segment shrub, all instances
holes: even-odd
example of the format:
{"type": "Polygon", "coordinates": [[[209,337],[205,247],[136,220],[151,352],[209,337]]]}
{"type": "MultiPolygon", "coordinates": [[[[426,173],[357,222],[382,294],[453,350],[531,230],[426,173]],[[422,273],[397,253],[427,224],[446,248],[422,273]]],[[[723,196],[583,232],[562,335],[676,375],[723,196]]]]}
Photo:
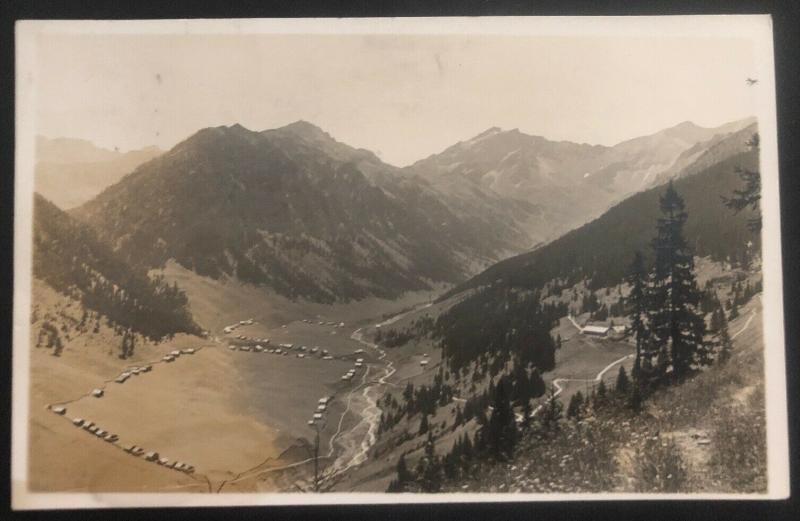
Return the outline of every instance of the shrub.
{"type": "Polygon", "coordinates": [[[730,407],[720,411],[716,416],[718,419],[711,437],[712,441],[712,451],[709,463],[713,474],[724,484],[726,489],[739,492],[762,492],[766,490],[766,426],[763,397],[763,389],[759,387],[750,398],[749,406],[745,409],[730,407]]]}
{"type": "Polygon", "coordinates": [[[640,492],[678,492],[686,490],[686,484],[687,470],[679,449],[674,441],[657,436],[647,440],[643,448],[637,448],[634,463],[634,476],[636,490],[640,492]]]}

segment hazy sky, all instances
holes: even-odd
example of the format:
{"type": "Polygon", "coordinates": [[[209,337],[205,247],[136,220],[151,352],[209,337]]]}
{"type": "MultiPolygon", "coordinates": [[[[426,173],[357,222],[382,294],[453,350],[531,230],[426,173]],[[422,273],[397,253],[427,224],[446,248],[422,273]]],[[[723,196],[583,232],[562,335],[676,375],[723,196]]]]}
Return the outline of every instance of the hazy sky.
{"type": "Polygon", "coordinates": [[[558,139],[597,144],[612,144],[689,120],[703,126],[714,126],[754,114],[753,96],[744,79],[754,75],[753,50],[747,40],[652,37],[587,37],[355,35],[215,35],[43,35],[38,36],[37,132],[44,135],[85,138],[105,147],[127,150],[153,144],[167,149],[203,127],[240,123],[253,131],[278,127],[300,119],[313,122],[343,142],[375,151],[387,162],[403,166],[495,126],[558,139]]]}

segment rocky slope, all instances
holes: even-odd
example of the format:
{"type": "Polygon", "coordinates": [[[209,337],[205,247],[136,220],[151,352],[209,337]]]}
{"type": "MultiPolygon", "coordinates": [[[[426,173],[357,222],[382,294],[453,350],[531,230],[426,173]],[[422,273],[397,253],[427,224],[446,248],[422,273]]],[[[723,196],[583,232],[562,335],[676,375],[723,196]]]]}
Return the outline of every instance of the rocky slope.
{"type": "Polygon", "coordinates": [[[234,276],[243,281],[264,285],[283,295],[325,302],[374,296],[393,297],[405,291],[427,289],[432,281],[457,282],[476,270],[475,264],[497,259],[519,242],[518,231],[498,226],[492,216],[465,216],[425,181],[397,175],[394,168],[379,161],[374,154],[339,143],[318,128],[304,121],[278,129],[255,133],[238,125],[203,129],[162,156],[146,164],[75,211],[75,215],[92,225],[125,259],[138,266],[157,267],[172,259],[201,275],[215,277],[234,276]]]}
{"type": "Polygon", "coordinates": [[[620,143],[612,147],[551,141],[542,137],[528,135],[516,130],[504,131],[495,127],[469,140],[455,144],[442,152],[417,162],[403,171],[426,179],[445,194],[470,192],[475,197],[489,197],[499,195],[507,201],[525,201],[533,211],[515,214],[519,225],[528,234],[531,245],[550,240],[586,222],[629,195],[652,187],[684,174],[691,165],[706,167],[745,149],[744,143],[738,139],[728,139],[734,135],[752,135],[753,120],[747,119],[712,128],[702,128],[688,121],[659,132],[620,143]],[[705,154],[709,154],[704,165],[697,162],[705,154]]]}

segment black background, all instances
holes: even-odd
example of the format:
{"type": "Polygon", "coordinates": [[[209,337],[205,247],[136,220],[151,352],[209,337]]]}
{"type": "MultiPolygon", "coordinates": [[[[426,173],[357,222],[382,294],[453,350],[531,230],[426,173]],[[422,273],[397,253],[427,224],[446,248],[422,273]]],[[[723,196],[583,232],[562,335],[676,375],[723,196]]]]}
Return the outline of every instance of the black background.
{"type": "Polygon", "coordinates": [[[385,520],[460,519],[539,519],[548,521],[562,519],[674,519],[678,520],[785,519],[800,518],[797,498],[798,450],[798,316],[798,275],[800,235],[797,208],[800,204],[800,167],[797,153],[800,44],[800,1],[569,1],[383,1],[219,1],[44,1],[0,0],[0,192],[0,395],[3,417],[0,447],[0,518],[121,519],[356,519],[369,518],[385,520]],[[731,14],[768,13],[773,17],[777,92],[785,323],[792,483],[792,499],[785,501],[602,501],[580,502],[334,506],[74,511],[12,512],[10,506],[11,325],[12,321],[14,165],[14,21],[20,19],[135,19],[168,18],[433,16],[568,15],[638,15],[731,14]]]}

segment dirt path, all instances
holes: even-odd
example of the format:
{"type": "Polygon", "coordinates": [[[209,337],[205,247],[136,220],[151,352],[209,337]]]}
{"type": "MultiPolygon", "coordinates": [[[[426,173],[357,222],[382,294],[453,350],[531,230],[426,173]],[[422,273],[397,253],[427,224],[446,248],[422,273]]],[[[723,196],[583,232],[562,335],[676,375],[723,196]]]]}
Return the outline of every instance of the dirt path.
{"type": "MultiPolygon", "coordinates": [[[[757,315],[757,310],[753,310],[745,323],[742,328],[731,336],[731,340],[736,338],[745,331],[750,325],[752,321],[757,315]]],[[[761,295],[758,296],[761,298],[761,295]]]]}
{"type": "MultiPolygon", "coordinates": [[[[564,389],[560,384],[567,382],[579,382],[584,383],[588,382],[595,383],[599,383],[607,372],[617,365],[635,356],[633,353],[622,357],[619,359],[612,362],[606,366],[592,379],[557,378],[552,382],[556,390],[552,397],[557,397],[562,393],[564,389]]],[[[535,416],[544,406],[544,404],[539,404],[531,413],[531,417],[535,416]]]]}
{"type": "Polygon", "coordinates": [[[582,327],[575,321],[574,317],[570,314],[567,317],[568,319],[578,330],[580,332],[582,331],[582,327]]]}

